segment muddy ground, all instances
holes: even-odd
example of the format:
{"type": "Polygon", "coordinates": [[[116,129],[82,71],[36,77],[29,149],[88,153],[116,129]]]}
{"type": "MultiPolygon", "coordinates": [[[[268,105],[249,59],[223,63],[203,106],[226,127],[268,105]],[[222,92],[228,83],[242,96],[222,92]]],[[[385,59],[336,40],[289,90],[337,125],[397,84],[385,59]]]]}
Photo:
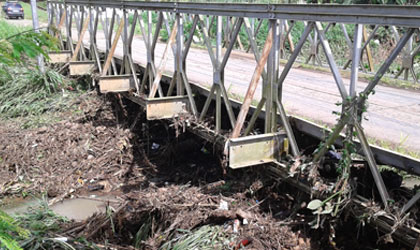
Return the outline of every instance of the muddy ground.
{"type": "Polygon", "coordinates": [[[110,204],[108,212],[94,215],[84,221],[65,224],[61,234],[71,239],[82,238],[96,243],[100,248],[129,249],[174,249],[173,244],[178,243],[187,235],[204,232],[199,238],[211,236],[206,246],[210,249],[310,249],[404,249],[398,244],[384,244],[378,241],[380,234],[370,227],[361,227],[361,223],[345,215],[335,221],[324,221],[320,229],[312,229],[311,224],[316,218],[307,208],[308,197],[278,180],[267,178],[259,167],[233,171],[221,169],[221,160],[213,151],[213,145],[200,140],[187,132],[179,131],[167,122],[148,122],[138,106],[113,96],[97,96],[91,93],[80,98],[75,104],[82,114],[68,116],[63,121],[40,128],[23,130],[15,122],[0,123],[0,199],[29,195],[47,194],[51,204],[70,197],[111,194],[120,202],[110,204]]]}

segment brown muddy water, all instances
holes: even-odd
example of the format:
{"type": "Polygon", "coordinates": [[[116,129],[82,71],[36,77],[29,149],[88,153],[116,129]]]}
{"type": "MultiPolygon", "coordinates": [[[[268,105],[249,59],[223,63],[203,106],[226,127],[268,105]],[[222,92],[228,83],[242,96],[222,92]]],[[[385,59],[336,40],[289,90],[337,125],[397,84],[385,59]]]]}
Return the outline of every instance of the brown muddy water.
{"type": "MultiPolygon", "coordinates": [[[[115,198],[110,196],[96,196],[92,197],[80,197],[66,200],[54,204],[49,208],[57,214],[65,217],[71,220],[82,221],[94,214],[97,213],[105,212],[106,206],[115,202],[115,198]]],[[[7,202],[9,204],[0,207],[3,211],[11,215],[16,214],[20,214],[26,212],[29,207],[35,207],[40,204],[40,200],[35,198],[29,198],[25,199],[19,199],[11,200],[7,202]]]]}

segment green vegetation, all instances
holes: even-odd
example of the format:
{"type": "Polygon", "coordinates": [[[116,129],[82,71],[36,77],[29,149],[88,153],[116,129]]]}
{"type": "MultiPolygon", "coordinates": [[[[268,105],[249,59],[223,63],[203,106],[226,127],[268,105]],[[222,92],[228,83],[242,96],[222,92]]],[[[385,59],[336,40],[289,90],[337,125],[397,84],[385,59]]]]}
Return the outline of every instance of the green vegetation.
{"type": "MultiPolygon", "coordinates": [[[[380,81],[379,84],[385,86],[386,86],[403,89],[416,90],[420,90],[420,84],[417,84],[412,81],[408,81],[400,79],[396,79],[392,78],[389,76],[383,76],[380,81]]],[[[294,67],[299,68],[317,71],[329,73],[330,69],[326,67],[318,66],[309,64],[301,63],[295,63],[294,67]]],[[[369,73],[359,72],[359,79],[363,81],[369,82],[370,81],[374,78],[373,74],[369,73]]],[[[350,71],[344,70],[340,70],[341,75],[346,78],[350,78],[350,71]]],[[[286,63],[286,60],[281,59],[281,63],[286,63]]]]}
{"type": "Polygon", "coordinates": [[[0,64],[3,66],[13,66],[19,64],[23,64],[27,58],[32,59],[39,55],[43,55],[47,58],[46,48],[51,49],[55,49],[56,40],[47,33],[43,31],[37,33],[25,27],[18,27],[11,25],[4,21],[0,19],[0,64]]]}
{"type": "Polygon", "coordinates": [[[25,249],[34,249],[38,248],[51,249],[57,248],[66,249],[74,249],[73,247],[64,241],[59,240],[54,237],[54,233],[58,232],[61,228],[61,224],[68,222],[66,218],[55,214],[52,210],[49,209],[46,201],[41,201],[39,206],[29,208],[28,211],[21,215],[17,215],[15,218],[21,227],[30,232],[24,239],[20,238],[20,246],[25,249]]]}
{"type": "MultiPolygon", "coordinates": [[[[25,19],[32,20],[32,17],[31,6],[29,3],[21,2],[20,3],[24,10],[25,19]]],[[[48,19],[48,15],[47,12],[38,8],[37,11],[38,17],[40,24],[40,26],[43,26],[42,23],[47,23],[48,19]]],[[[39,4],[41,3],[36,3],[39,4]]]]}
{"type": "Polygon", "coordinates": [[[39,126],[52,121],[57,121],[58,117],[51,114],[44,115],[46,111],[60,111],[68,109],[68,103],[76,94],[65,90],[76,88],[73,83],[66,79],[55,70],[48,68],[43,73],[38,69],[34,59],[38,55],[48,56],[45,51],[56,49],[55,45],[57,41],[45,32],[36,33],[25,27],[16,27],[7,23],[4,21],[0,21],[0,119],[4,119],[21,117],[23,120],[21,124],[24,128],[28,127],[39,126]]]}
{"type": "Polygon", "coordinates": [[[225,233],[222,226],[213,226],[205,225],[193,231],[185,230],[178,229],[178,235],[171,240],[165,243],[161,248],[162,250],[166,250],[173,249],[171,250],[192,249],[229,249],[232,242],[236,239],[225,233]]]}
{"type": "Polygon", "coordinates": [[[38,7],[43,9],[47,9],[47,1],[37,1],[37,5],[38,7]]]}
{"type": "Polygon", "coordinates": [[[0,87],[0,113],[2,117],[10,118],[22,116],[34,115],[38,115],[52,108],[58,108],[55,102],[60,102],[60,100],[54,100],[59,96],[55,95],[66,83],[61,75],[53,70],[47,69],[45,73],[38,71],[29,71],[25,68],[21,69],[21,68],[14,67],[7,69],[3,69],[3,72],[0,87]]]}
{"type": "Polygon", "coordinates": [[[76,245],[80,249],[99,249],[93,244],[88,242],[83,239],[75,239],[70,241],[65,237],[60,237],[60,233],[63,230],[64,226],[70,222],[67,218],[57,215],[49,208],[46,200],[40,200],[39,205],[29,208],[25,213],[11,216],[0,210],[0,249],[16,250],[25,249],[57,249],[72,250],[76,249],[76,245]]]}
{"type": "MultiPolygon", "coordinates": [[[[41,31],[37,33],[26,27],[16,27],[0,20],[0,119],[18,118],[23,120],[23,127],[38,125],[42,122],[47,122],[55,119],[54,113],[49,111],[64,110],[69,108],[69,102],[75,94],[66,91],[67,88],[72,89],[71,83],[55,70],[46,67],[45,72],[40,71],[34,59],[39,55],[43,55],[48,59],[47,51],[56,49],[56,40],[45,32],[41,31]]],[[[75,249],[71,244],[59,237],[57,233],[62,230],[62,226],[68,220],[55,214],[48,208],[47,202],[43,201],[39,207],[29,209],[27,213],[14,217],[8,215],[0,210],[0,249],[18,250],[23,249],[75,249]]],[[[90,248],[90,243],[83,241],[78,243],[75,239],[72,243],[76,244],[84,249],[90,248]]]]}
{"type": "Polygon", "coordinates": [[[25,239],[29,237],[30,232],[27,230],[22,228],[19,224],[15,219],[4,212],[0,210],[0,247],[3,248],[3,247],[7,249],[14,250],[22,249],[19,245],[17,239],[25,239]]]}
{"type": "Polygon", "coordinates": [[[379,140],[371,137],[368,137],[368,142],[373,145],[376,145],[385,149],[397,152],[401,154],[409,156],[418,159],[420,159],[420,152],[415,151],[407,149],[407,147],[405,147],[404,142],[406,141],[407,137],[401,139],[401,142],[397,144],[392,143],[388,141],[383,140],[379,140]]]}

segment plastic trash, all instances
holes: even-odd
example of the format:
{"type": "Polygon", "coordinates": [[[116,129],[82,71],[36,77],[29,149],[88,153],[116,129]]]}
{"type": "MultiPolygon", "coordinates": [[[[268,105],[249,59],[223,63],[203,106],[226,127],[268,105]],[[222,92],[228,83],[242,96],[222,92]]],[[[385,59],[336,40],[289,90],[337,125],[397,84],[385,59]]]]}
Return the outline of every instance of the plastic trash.
{"type": "Polygon", "coordinates": [[[219,205],[219,209],[222,210],[228,210],[229,209],[228,206],[228,202],[227,202],[223,200],[221,200],[219,205]]]}

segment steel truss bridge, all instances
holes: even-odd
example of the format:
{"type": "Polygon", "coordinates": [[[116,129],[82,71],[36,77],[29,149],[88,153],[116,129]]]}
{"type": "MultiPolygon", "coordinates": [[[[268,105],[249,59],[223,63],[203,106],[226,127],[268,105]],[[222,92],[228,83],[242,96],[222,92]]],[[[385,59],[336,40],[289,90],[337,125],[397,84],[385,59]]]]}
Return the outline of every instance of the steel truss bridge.
{"type": "MultiPolygon", "coordinates": [[[[344,132],[351,137],[371,172],[382,201],[380,205],[385,213],[376,216],[371,222],[385,232],[395,231],[392,235],[410,245],[414,245],[419,236],[420,230],[416,225],[397,224],[399,219],[405,216],[420,198],[419,191],[398,211],[398,216],[392,215],[389,208],[390,195],[378,168],[379,163],[420,176],[420,161],[403,155],[370,145],[364,132],[362,122],[367,100],[381,79],[398,56],[403,56],[403,65],[397,75],[404,73],[406,79],[410,73],[416,81],[412,58],[419,52],[420,47],[413,47],[413,40],[419,32],[420,20],[420,7],[409,6],[257,4],[123,1],[68,0],[48,2],[48,25],[50,33],[60,40],[61,51],[50,53],[51,63],[68,63],[70,76],[92,75],[93,83],[102,93],[117,93],[143,107],[149,120],[166,119],[170,121],[177,119],[187,123],[190,131],[203,138],[216,144],[227,158],[228,166],[232,168],[248,167],[264,163],[269,171],[305,191],[314,193],[309,182],[289,175],[289,166],[283,162],[285,153],[297,158],[303,153],[296,139],[296,133],[302,133],[324,141],[313,155],[314,166],[321,161],[331,145],[342,146],[345,138],[344,132]],[[308,60],[319,61],[319,54],[323,53],[342,100],[342,112],[333,130],[326,136],[325,129],[313,123],[287,115],[282,101],[283,83],[306,43],[310,43],[311,51],[308,60]],[[243,47],[239,35],[241,29],[246,31],[250,52],[255,61],[252,77],[248,78],[246,94],[238,101],[232,99],[225,85],[225,68],[236,47],[243,47]],[[384,27],[392,27],[398,42],[387,56],[366,87],[357,93],[358,77],[361,59],[376,31],[384,27]],[[346,67],[350,67],[350,83],[347,89],[325,33],[333,24],[342,27],[351,51],[346,67]],[[192,72],[200,65],[190,65],[190,58],[204,55],[211,60],[211,68],[203,69],[209,72],[212,84],[207,88],[200,84],[200,77],[192,77],[192,72]],[[300,21],[305,27],[296,44],[290,38],[291,29],[300,21]],[[258,44],[256,37],[264,22],[268,23],[268,34],[263,44],[258,44]],[[136,33],[139,29],[141,34],[141,61],[136,58],[136,33]],[[354,38],[350,39],[344,24],[354,25],[354,38]],[[259,85],[262,85],[262,93],[256,105],[252,105],[259,85]],[[279,63],[286,50],[290,53],[282,70],[279,63]],[[200,53],[190,53],[195,44],[205,47],[200,53]],[[369,36],[363,33],[367,25],[375,27],[369,36]],[[162,56],[159,61],[154,58],[158,48],[162,56]],[[167,41],[164,46],[159,40],[167,41]],[[173,61],[173,67],[166,64],[173,61]]],[[[363,211],[369,211],[368,200],[358,196],[352,202],[363,211]]]]}

